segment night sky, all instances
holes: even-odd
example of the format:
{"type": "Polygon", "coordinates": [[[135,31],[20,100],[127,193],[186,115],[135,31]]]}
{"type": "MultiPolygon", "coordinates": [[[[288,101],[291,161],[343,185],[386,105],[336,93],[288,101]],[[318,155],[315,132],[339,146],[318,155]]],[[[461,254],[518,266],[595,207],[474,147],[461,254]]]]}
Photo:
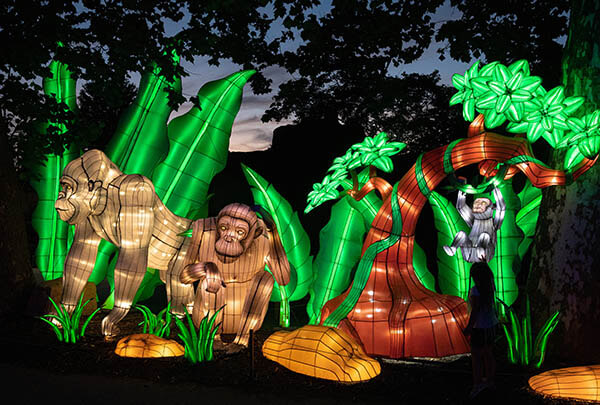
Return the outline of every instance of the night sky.
{"type": "MultiPolygon", "coordinates": [[[[270,94],[259,95],[253,94],[249,85],[245,87],[242,105],[234,123],[230,143],[230,151],[252,151],[269,149],[271,143],[273,130],[279,126],[291,123],[291,121],[273,122],[263,123],[260,118],[269,106],[272,98],[281,83],[291,78],[289,74],[283,68],[271,67],[264,72],[265,76],[273,80],[272,90],[270,94]]],[[[207,82],[226,77],[242,68],[226,60],[217,67],[208,64],[208,57],[195,59],[194,63],[184,61],[182,65],[189,75],[182,79],[183,92],[185,97],[195,96],[200,87],[207,82]]],[[[416,62],[403,65],[393,73],[398,75],[403,72],[428,74],[437,69],[440,73],[443,84],[450,84],[452,75],[456,73],[462,74],[471,65],[455,61],[449,58],[442,61],[438,58],[437,49],[441,47],[440,43],[433,42],[430,46],[416,62]]],[[[441,22],[446,20],[460,18],[460,13],[450,7],[448,0],[438,10],[431,20],[441,22]]],[[[171,118],[184,114],[191,108],[192,104],[188,101],[172,114],[171,118]]],[[[324,15],[329,10],[329,4],[327,1],[314,11],[318,15],[324,15]]],[[[274,33],[281,29],[280,22],[273,24],[272,31],[274,33]]],[[[297,43],[290,43],[282,50],[290,50],[297,46],[297,43]]],[[[174,23],[171,28],[175,33],[178,28],[174,23]]]]}

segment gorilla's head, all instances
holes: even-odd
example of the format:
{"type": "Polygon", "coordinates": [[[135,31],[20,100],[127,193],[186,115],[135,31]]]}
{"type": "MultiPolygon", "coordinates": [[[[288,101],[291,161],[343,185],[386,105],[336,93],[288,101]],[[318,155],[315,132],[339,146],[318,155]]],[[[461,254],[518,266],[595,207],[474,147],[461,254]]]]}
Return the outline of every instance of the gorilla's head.
{"type": "Polygon", "coordinates": [[[104,153],[98,150],[89,150],[80,157],[73,160],[64,168],[60,181],[61,189],[55,203],[55,208],[58,212],[60,219],[71,224],[76,224],[85,221],[87,217],[99,211],[100,206],[106,204],[106,187],[111,181],[123,173],[109,159],[104,153]]]}

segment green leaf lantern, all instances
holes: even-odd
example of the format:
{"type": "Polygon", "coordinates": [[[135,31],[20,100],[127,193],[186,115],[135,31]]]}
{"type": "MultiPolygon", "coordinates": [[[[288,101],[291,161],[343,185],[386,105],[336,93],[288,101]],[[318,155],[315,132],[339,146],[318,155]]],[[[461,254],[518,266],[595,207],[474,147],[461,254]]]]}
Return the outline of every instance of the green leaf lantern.
{"type": "Polygon", "coordinates": [[[389,137],[386,132],[381,132],[373,137],[366,137],[363,142],[352,145],[343,156],[334,159],[332,166],[328,169],[328,173],[321,183],[315,183],[312,190],[308,195],[305,213],[309,212],[316,207],[327,201],[337,199],[344,196],[338,188],[343,186],[344,181],[349,179],[350,173],[362,167],[367,167],[371,166],[386,172],[390,172],[394,169],[391,157],[403,150],[406,144],[399,142],[390,142],[389,137]]]}
{"type": "MultiPolygon", "coordinates": [[[[283,246],[292,269],[291,280],[285,287],[287,296],[290,301],[295,301],[305,297],[312,281],[312,257],[310,253],[310,239],[301,224],[297,214],[290,205],[277,191],[274,186],[249,167],[242,165],[242,169],[251,189],[255,203],[263,207],[272,217],[277,227],[283,246]]],[[[273,301],[281,301],[279,287],[276,282],[271,299],[273,301]]]]}
{"type": "MultiPolygon", "coordinates": [[[[247,81],[255,72],[253,69],[235,73],[225,78],[205,84],[198,92],[198,106],[194,106],[188,113],[172,120],[168,127],[168,133],[170,148],[168,156],[155,170],[152,179],[157,193],[165,205],[178,216],[186,217],[204,206],[209,186],[213,177],[225,167],[227,158],[232,125],[241,105],[243,88],[247,81]]],[[[205,216],[205,212],[194,216],[205,216]]]]}
{"type": "MultiPolygon", "coordinates": [[[[70,226],[59,218],[54,206],[60,187],[59,181],[62,171],[67,164],[79,155],[79,151],[71,148],[60,154],[49,154],[45,156],[46,162],[31,168],[33,175],[30,183],[38,196],[38,203],[32,215],[32,225],[38,234],[39,239],[35,252],[35,261],[43,276],[47,280],[61,278],[65,260],[69,246],[69,230],[70,226]]],[[[68,66],[57,61],[52,61],[49,67],[51,75],[43,79],[43,89],[45,94],[52,97],[70,111],[77,111],[75,90],[76,82],[71,76],[68,66]]],[[[46,123],[41,130],[45,132],[50,125],[57,127],[59,132],[64,132],[68,129],[62,124],[46,123]]]]}
{"type": "MultiPolygon", "coordinates": [[[[357,201],[347,195],[332,205],[330,219],[319,235],[320,242],[319,251],[313,263],[313,270],[314,280],[310,289],[311,296],[307,308],[310,324],[318,324],[323,306],[327,301],[339,295],[349,286],[352,270],[360,260],[362,245],[366,232],[370,229],[372,221],[382,204],[381,199],[373,192],[369,192],[361,201],[357,201]]],[[[368,169],[364,169],[358,176],[358,181],[361,185],[368,181],[368,169]]],[[[346,189],[352,188],[352,183],[348,180],[344,180],[341,185],[346,189]]]]}
{"type": "Polygon", "coordinates": [[[589,159],[593,159],[600,151],[600,110],[597,110],[589,114],[588,114],[581,118],[569,118],[567,121],[567,125],[572,132],[570,136],[564,140],[561,146],[575,146],[581,155],[589,159]]]}
{"type": "Polygon", "coordinates": [[[453,204],[437,192],[432,191],[428,198],[430,204],[434,215],[434,223],[437,230],[438,239],[437,244],[438,276],[438,280],[441,291],[445,294],[454,295],[462,298],[466,300],[469,292],[470,278],[469,274],[471,263],[465,261],[461,253],[451,256],[445,253],[442,247],[451,244],[456,234],[461,230],[468,233],[469,229],[453,204]]]}
{"type": "MultiPolygon", "coordinates": [[[[141,174],[149,178],[157,164],[165,158],[169,149],[169,140],[167,134],[167,122],[171,113],[167,90],[181,93],[181,80],[177,78],[170,80],[163,76],[158,67],[154,66],[151,70],[143,75],[141,79],[138,94],[133,103],[122,115],[115,133],[105,150],[108,157],[126,174],[141,174]]],[[[178,58],[174,58],[173,62],[178,64],[178,58]]]]}

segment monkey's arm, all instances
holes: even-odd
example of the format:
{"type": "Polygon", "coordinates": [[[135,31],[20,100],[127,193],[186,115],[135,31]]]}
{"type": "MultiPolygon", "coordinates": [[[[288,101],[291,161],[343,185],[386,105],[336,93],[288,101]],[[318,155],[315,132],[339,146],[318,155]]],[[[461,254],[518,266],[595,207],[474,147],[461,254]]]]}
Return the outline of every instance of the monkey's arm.
{"type": "Polygon", "coordinates": [[[466,204],[466,198],[467,194],[459,190],[458,193],[456,207],[462,217],[469,227],[472,227],[474,218],[471,208],[466,204]]]}
{"type": "Polygon", "coordinates": [[[61,302],[70,313],[77,305],[86,283],[92,272],[95,264],[98,246],[101,239],[94,231],[88,219],[76,225],[75,229],[74,240],[65,262],[63,278],[63,290],[61,302]]]}
{"type": "Polygon", "coordinates": [[[221,273],[215,263],[209,262],[200,262],[187,266],[183,271],[180,277],[180,281],[185,284],[190,284],[197,280],[206,279],[206,286],[205,288],[207,292],[215,293],[218,292],[221,287],[225,288],[226,284],[221,273]]]}
{"type": "Polygon", "coordinates": [[[506,205],[501,192],[499,188],[495,187],[493,191],[496,202],[496,209],[495,214],[493,220],[494,229],[497,230],[501,227],[504,218],[506,207],[506,205]]]}
{"type": "Polygon", "coordinates": [[[288,259],[276,229],[274,229],[267,232],[269,240],[269,252],[266,258],[266,263],[271,271],[275,279],[280,286],[287,285],[290,280],[290,275],[291,271],[288,259]]]}

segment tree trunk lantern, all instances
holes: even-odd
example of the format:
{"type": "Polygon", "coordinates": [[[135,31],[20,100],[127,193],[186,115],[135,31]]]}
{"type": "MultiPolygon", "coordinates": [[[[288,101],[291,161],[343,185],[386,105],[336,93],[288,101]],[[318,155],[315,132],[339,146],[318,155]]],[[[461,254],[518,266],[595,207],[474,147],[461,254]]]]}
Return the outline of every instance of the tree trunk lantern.
{"type": "MultiPolygon", "coordinates": [[[[447,176],[462,167],[478,164],[481,174],[487,177],[499,175],[501,180],[510,178],[519,171],[523,172],[536,188],[567,184],[566,172],[548,168],[533,158],[529,144],[525,138],[512,138],[485,131],[481,114],[470,126],[469,137],[421,155],[417,162],[397,184],[390,195],[387,187],[381,194],[386,196],[363,245],[363,261],[367,258],[362,274],[360,264],[352,286],[343,294],[327,302],[320,316],[325,326],[338,326],[350,334],[358,336],[368,354],[393,358],[414,357],[439,357],[468,352],[470,347],[462,332],[468,316],[466,301],[458,297],[439,294],[427,289],[419,282],[413,267],[413,251],[416,223],[430,192],[447,176]],[[506,166],[506,171],[499,171],[498,164],[506,166]]],[[[574,179],[591,167],[595,161],[584,158],[571,172],[574,179]]],[[[358,200],[380,185],[381,180],[368,183],[352,195],[358,200]]]]}

